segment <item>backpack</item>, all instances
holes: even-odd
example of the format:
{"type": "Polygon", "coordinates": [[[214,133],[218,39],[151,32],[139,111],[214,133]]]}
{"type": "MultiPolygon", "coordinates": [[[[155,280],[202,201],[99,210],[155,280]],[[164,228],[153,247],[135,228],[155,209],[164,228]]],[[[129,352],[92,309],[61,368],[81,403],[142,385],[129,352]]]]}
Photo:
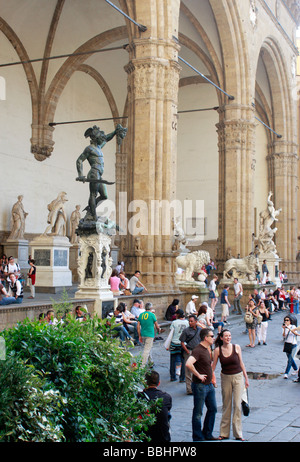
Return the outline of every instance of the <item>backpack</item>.
{"type": "Polygon", "coordinates": [[[253,322],[253,316],[251,312],[247,311],[244,316],[244,319],[247,324],[252,324],[253,322]]]}

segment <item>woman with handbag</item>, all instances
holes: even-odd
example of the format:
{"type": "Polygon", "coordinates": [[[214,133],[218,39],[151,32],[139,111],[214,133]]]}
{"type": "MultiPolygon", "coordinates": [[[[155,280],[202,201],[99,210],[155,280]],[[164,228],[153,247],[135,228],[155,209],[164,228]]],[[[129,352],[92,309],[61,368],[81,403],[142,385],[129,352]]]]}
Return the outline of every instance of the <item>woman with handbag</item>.
{"type": "Polygon", "coordinates": [[[258,322],[257,330],[258,344],[259,345],[261,345],[261,341],[263,345],[267,345],[266,342],[267,332],[268,326],[269,312],[265,305],[264,301],[262,300],[261,299],[259,306],[259,316],[261,316],[261,322],[258,322]]]}
{"type": "Polygon", "coordinates": [[[284,346],[283,350],[286,354],[288,359],[287,364],[284,375],[284,379],[287,379],[291,368],[293,368],[295,372],[292,375],[296,375],[298,369],[296,364],[294,358],[296,352],[297,344],[297,338],[300,334],[297,332],[297,328],[291,324],[291,319],[287,316],[284,318],[283,331],[284,346]]]}
{"type": "Polygon", "coordinates": [[[242,359],[241,349],[239,345],[231,343],[231,334],[229,330],[225,329],[217,336],[215,343],[214,357],[212,367],[214,372],[219,358],[221,366],[221,386],[223,407],[222,412],[222,417],[220,427],[220,440],[228,439],[230,434],[231,420],[232,418],[232,424],[233,436],[238,440],[243,441],[242,428],[242,418],[241,405],[244,388],[249,388],[249,382],[245,366],[242,359]]]}
{"type": "Polygon", "coordinates": [[[256,330],[257,324],[258,310],[253,299],[249,299],[248,306],[247,304],[244,320],[245,318],[246,325],[246,329],[248,330],[249,340],[249,344],[245,346],[254,348],[255,346],[256,330]]]}

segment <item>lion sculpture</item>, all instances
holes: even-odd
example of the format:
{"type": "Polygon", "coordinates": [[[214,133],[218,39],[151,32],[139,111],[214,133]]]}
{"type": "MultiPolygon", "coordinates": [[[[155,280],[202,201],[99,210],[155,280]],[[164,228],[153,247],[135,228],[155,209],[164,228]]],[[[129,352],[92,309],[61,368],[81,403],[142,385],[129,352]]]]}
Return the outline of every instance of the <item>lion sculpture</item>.
{"type": "Polygon", "coordinates": [[[206,251],[202,251],[201,250],[197,251],[191,252],[185,255],[180,255],[176,257],[176,262],[179,268],[185,269],[184,277],[184,281],[194,281],[193,276],[192,278],[194,272],[200,273],[203,265],[207,265],[210,261],[210,254],[206,251]]]}
{"type": "Polygon", "coordinates": [[[238,278],[247,281],[256,281],[256,273],[259,268],[259,263],[258,259],[253,253],[248,256],[240,259],[231,258],[225,263],[223,275],[224,279],[229,278],[227,279],[231,279],[238,278]]]}

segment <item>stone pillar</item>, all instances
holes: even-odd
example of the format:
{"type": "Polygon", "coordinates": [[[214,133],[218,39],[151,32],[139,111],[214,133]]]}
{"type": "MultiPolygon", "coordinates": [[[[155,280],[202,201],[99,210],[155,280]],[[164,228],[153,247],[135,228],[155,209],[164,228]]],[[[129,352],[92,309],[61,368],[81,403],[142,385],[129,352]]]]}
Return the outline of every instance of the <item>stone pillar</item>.
{"type": "Polygon", "coordinates": [[[235,105],[231,105],[220,110],[220,121],[217,125],[219,140],[219,231],[217,260],[221,267],[227,259],[227,255],[245,257],[251,252],[252,240],[252,234],[254,230],[253,189],[254,156],[255,152],[255,127],[252,107],[235,105]]]}
{"type": "MultiPolygon", "coordinates": [[[[163,222],[156,213],[150,214],[153,209],[153,201],[165,201],[168,205],[176,198],[177,116],[177,105],[179,74],[180,68],[177,61],[178,45],[174,38],[174,2],[170,0],[162,2],[140,2],[137,13],[142,15],[136,19],[143,24],[147,24],[147,31],[139,38],[134,38],[128,48],[131,59],[125,69],[128,74],[128,123],[129,131],[127,137],[128,204],[132,204],[128,214],[129,222],[128,233],[122,249],[125,261],[126,272],[130,274],[137,270],[141,270],[143,282],[150,291],[171,291],[175,284],[174,273],[174,255],[172,251],[172,232],[171,217],[162,216],[170,232],[162,230],[163,222]],[[152,8],[157,12],[154,16],[152,8]],[[160,12],[156,11],[159,4],[160,12]]],[[[178,27],[179,2],[177,2],[177,31],[178,27]]]]}
{"type": "Polygon", "coordinates": [[[271,175],[271,183],[274,189],[274,201],[277,210],[281,207],[282,211],[278,218],[276,225],[278,229],[275,238],[276,245],[278,254],[282,261],[279,267],[292,275],[296,270],[297,242],[297,187],[298,175],[297,166],[298,158],[297,153],[297,145],[281,140],[277,140],[271,147],[271,153],[268,158],[269,171],[271,175]]]}

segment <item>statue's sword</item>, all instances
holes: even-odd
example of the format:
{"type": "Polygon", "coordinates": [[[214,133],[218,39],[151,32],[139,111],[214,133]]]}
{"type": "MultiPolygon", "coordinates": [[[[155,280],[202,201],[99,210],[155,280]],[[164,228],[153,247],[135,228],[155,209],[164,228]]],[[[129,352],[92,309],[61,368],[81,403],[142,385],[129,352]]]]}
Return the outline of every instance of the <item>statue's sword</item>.
{"type": "Polygon", "coordinates": [[[76,181],[84,182],[83,183],[87,182],[92,183],[99,183],[103,184],[112,185],[116,183],[114,182],[110,182],[106,180],[102,179],[88,179],[85,177],[78,177],[77,176],[76,181]]]}

